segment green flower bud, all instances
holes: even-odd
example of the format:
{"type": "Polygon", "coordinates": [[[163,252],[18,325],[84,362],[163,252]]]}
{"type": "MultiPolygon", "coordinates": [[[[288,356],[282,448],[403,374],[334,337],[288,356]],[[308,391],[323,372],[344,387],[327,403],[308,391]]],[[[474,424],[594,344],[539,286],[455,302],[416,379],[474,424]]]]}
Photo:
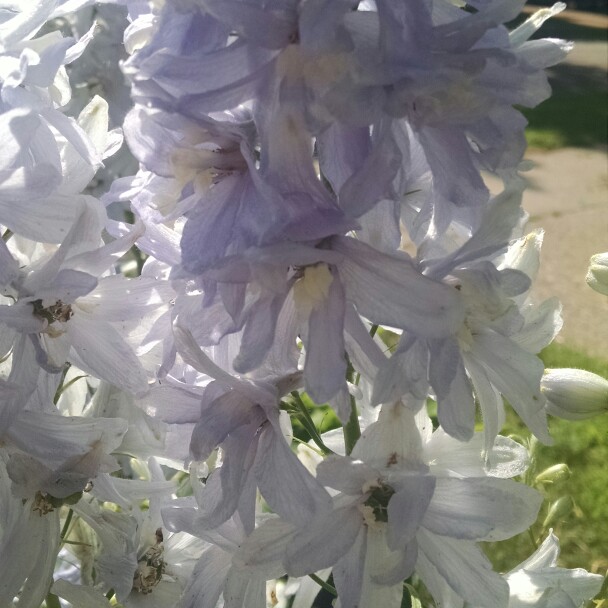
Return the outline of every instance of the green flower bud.
{"type": "Polygon", "coordinates": [[[590,265],[586,277],[586,281],[590,287],[601,294],[608,295],[608,252],[597,254],[592,256],[590,260],[590,265]]]}
{"type": "Polygon", "coordinates": [[[574,502],[571,496],[567,495],[559,498],[552,504],[546,517],[543,523],[543,528],[547,529],[554,526],[562,520],[572,512],[574,508],[574,502]]]}
{"type": "Polygon", "coordinates": [[[590,372],[577,369],[554,369],[546,371],[541,384],[541,388],[547,400],[546,409],[549,414],[562,418],[572,420],[586,419],[608,411],[608,380],[590,372]]]}
{"type": "Polygon", "coordinates": [[[571,472],[568,466],[564,463],[560,463],[547,468],[535,477],[535,483],[557,483],[566,480],[571,476],[571,472]]]}

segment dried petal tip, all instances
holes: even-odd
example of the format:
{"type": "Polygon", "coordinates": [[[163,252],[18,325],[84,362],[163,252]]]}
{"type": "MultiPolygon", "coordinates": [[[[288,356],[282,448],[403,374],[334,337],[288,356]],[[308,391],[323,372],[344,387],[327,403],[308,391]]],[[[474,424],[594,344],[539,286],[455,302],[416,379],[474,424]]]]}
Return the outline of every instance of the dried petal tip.
{"type": "Polygon", "coordinates": [[[608,380],[587,371],[576,369],[554,369],[546,371],[541,384],[542,390],[547,399],[546,409],[549,414],[565,419],[576,420],[589,418],[608,411],[608,380]]]}
{"type": "Polygon", "coordinates": [[[590,287],[601,294],[608,295],[608,252],[593,255],[590,260],[590,265],[586,277],[586,281],[590,287]]]}

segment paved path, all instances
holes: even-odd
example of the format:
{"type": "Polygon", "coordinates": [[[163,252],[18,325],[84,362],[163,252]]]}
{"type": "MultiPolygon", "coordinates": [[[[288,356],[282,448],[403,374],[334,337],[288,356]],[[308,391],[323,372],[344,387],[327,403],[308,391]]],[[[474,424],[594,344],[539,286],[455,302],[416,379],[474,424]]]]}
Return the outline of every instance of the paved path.
{"type": "MultiPolygon", "coordinates": [[[[564,325],[559,341],[594,356],[608,359],[608,298],[593,291],[584,283],[590,255],[608,250],[608,153],[604,150],[566,148],[555,151],[545,152],[530,150],[526,157],[533,161],[534,167],[526,176],[530,184],[524,196],[524,206],[530,215],[530,228],[544,227],[545,233],[539,275],[534,291],[537,297],[545,298],[555,294],[562,301],[564,325]]],[[[608,82],[608,41],[578,41],[561,70],[555,69],[554,78],[576,72],[575,67],[593,68],[594,77],[600,77],[599,86],[607,87],[608,82]]],[[[572,11],[565,11],[559,17],[574,24],[601,29],[605,33],[608,28],[608,16],[572,11]]]]}
{"type": "Polygon", "coordinates": [[[545,231],[540,270],[534,289],[536,296],[543,299],[554,294],[562,301],[563,309],[564,327],[557,340],[591,355],[608,359],[608,298],[592,290],[586,285],[585,278],[590,256],[595,253],[608,251],[608,158],[605,152],[573,148],[566,148],[550,152],[531,152],[527,155],[536,165],[526,176],[530,184],[524,196],[524,206],[530,215],[530,228],[542,227],[545,231]]]}

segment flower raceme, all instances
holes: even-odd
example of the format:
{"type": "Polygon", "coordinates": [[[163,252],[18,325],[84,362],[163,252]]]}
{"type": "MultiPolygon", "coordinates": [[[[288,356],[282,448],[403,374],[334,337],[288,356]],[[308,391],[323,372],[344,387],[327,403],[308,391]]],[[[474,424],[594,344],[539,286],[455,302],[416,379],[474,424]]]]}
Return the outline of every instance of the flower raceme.
{"type": "MultiPolygon", "coordinates": [[[[503,396],[538,439],[550,444],[545,414],[582,417],[597,409],[605,388],[598,378],[545,374],[536,354],[553,339],[562,324],[556,300],[536,304],[530,296],[543,233],[523,234],[522,177],[525,120],[517,108],[538,105],[550,93],[545,69],[563,58],[571,46],[561,40],[530,40],[543,21],[565,7],[545,8],[508,32],[524,1],[375,0],[105,0],[99,8],[91,0],[0,2],[0,225],[0,606],[56,606],[62,597],[76,608],[111,605],[164,608],[264,608],[269,605],[312,607],[321,581],[342,607],[400,607],[407,596],[428,598],[429,606],[496,608],[580,602],[597,591],[598,577],[556,568],[556,541],[551,535],[532,557],[504,577],[494,571],[477,543],[508,539],[533,525],[543,499],[537,491],[512,479],[525,473],[530,463],[526,448],[500,435],[504,420],[503,396]],[[481,171],[501,179],[503,192],[491,197],[481,171]],[[282,598],[276,580],[288,575],[282,598]]],[[[602,282],[599,262],[592,269],[595,287],[602,282]]]]}

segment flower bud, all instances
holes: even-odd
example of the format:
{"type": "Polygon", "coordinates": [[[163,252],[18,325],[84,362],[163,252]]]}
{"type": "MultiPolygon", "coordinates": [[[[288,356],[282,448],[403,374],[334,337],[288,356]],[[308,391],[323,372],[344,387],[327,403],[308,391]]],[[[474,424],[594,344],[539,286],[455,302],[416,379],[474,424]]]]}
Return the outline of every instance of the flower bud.
{"type": "Polygon", "coordinates": [[[608,380],[590,372],[577,369],[554,369],[546,371],[541,383],[542,392],[547,399],[546,409],[549,414],[566,419],[577,420],[589,418],[602,413],[608,411],[608,380]]]}
{"type": "Polygon", "coordinates": [[[586,281],[590,287],[601,294],[608,295],[608,252],[593,255],[590,260],[590,265],[586,277],[586,281]]]}
{"type": "Polygon", "coordinates": [[[568,516],[574,510],[574,501],[570,495],[566,495],[557,499],[551,506],[543,523],[543,529],[546,529],[557,524],[568,516]]]}
{"type": "Polygon", "coordinates": [[[560,463],[547,468],[540,473],[535,478],[535,483],[556,483],[567,480],[571,476],[571,472],[568,466],[564,463],[560,463]]]}

